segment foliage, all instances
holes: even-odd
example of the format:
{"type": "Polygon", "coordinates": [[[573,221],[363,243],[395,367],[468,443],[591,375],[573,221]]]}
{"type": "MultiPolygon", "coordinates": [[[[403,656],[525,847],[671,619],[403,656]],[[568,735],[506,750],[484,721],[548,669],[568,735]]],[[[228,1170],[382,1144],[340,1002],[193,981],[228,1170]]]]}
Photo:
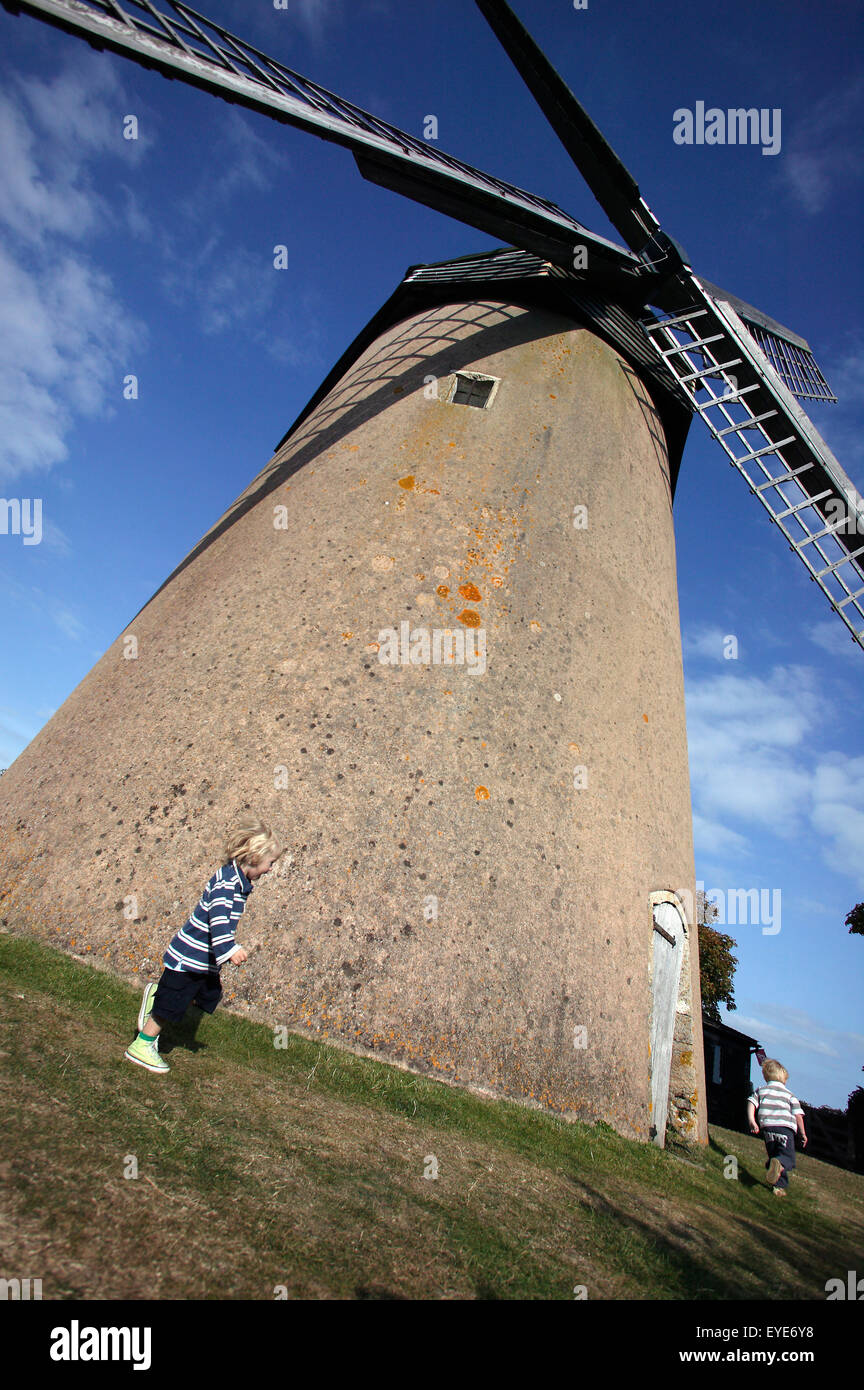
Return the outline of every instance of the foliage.
{"type": "Polygon", "coordinates": [[[859,1172],[864,1171],[864,1087],[858,1086],[849,1094],[847,1113],[849,1127],[853,1142],[856,1168],[859,1172]]]}
{"type": "Polygon", "coordinates": [[[864,935],[864,903],[859,903],[851,909],[844,922],[849,928],[850,933],[852,933],[864,935]]]}
{"type": "Polygon", "coordinates": [[[716,905],[706,899],[704,891],[700,889],[697,893],[696,913],[698,930],[701,991],[703,1011],[712,1022],[720,1023],[719,1005],[723,1004],[730,1012],[735,1010],[733,978],[738,959],[732,955],[732,950],[737,944],[733,938],[718,931],[709,924],[719,916],[716,905]]]}

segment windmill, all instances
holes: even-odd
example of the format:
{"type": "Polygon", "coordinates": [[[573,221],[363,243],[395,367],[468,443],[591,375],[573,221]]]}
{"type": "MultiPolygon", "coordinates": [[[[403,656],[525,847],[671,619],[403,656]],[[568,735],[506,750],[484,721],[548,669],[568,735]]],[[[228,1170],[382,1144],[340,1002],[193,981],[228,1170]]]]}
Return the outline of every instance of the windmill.
{"type": "MultiPolygon", "coordinates": [[[[97,810],[135,811],[143,777],[172,834],[182,838],[169,717],[143,759],[152,708],[172,712],[187,692],[181,656],[225,636],[225,615],[214,606],[231,561],[259,546],[271,579],[284,559],[272,515],[276,496],[296,553],[323,569],[325,596],[342,632],[311,635],[301,608],[285,602],[283,629],[304,633],[300,654],[274,667],[262,648],[245,670],[260,713],[278,694],[295,735],[308,709],[321,756],[310,775],[306,739],[282,752],[278,723],[262,740],[241,736],[236,773],[253,780],[257,805],[283,766],[307,840],[310,898],[287,938],[277,933],[278,905],[268,899],[268,960],[244,1002],[261,1013],[433,1074],[663,1140],[667,1112],[682,1131],[704,1137],[697,962],[688,904],[693,858],[670,500],[690,419],[698,414],[858,644],[864,646],[863,509],[855,489],[797,402],[834,399],[804,339],[699,277],[641,197],[638,186],[505,3],[477,3],[626,246],[593,234],[555,205],[460,162],[332,95],[178,2],[2,0],[7,10],[40,18],[152,68],[350,149],[363,177],[507,242],[504,250],[409,270],[395,294],[355,340],[277,447],[274,458],[129,625],[143,656],[134,667],[110,651],[3,778],[3,800],[23,829],[5,838],[2,863],[10,908],[44,922],[76,862],[66,823],[93,835],[97,810]],[[41,827],[43,769],[59,745],[72,751],[93,794],[93,821],[73,793],[41,827]],[[79,728],[95,705],[118,737],[116,755],[79,728]],[[610,517],[635,506],[638,524],[623,563],[610,517]],[[324,518],[335,553],[306,538],[309,515],[324,518]],[[571,515],[581,507],[592,519],[574,552],[571,515]],[[373,610],[378,639],[355,645],[373,610]],[[336,755],[346,770],[330,778],[326,759],[336,755]],[[502,461],[516,438],[525,458],[502,461]],[[386,478],[372,475],[375,458],[387,460],[386,478]],[[369,808],[376,793],[395,816],[369,808]],[[196,625],[181,627],[194,598],[196,625]]],[[[127,928],[138,953],[156,952],[155,922],[172,909],[168,891],[127,928]]],[[[213,711],[203,711],[182,770],[214,764],[213,711]]],[[[195,784],[203,826],[217,823],[205,776],[195,784]]],[[[138,821],[140,863],[157,854],[138,821]]],[[[231,611],[250,596],[232,576],[231,611]]],[[[240,708],[227,685],[216,703],[240,708]]]]}

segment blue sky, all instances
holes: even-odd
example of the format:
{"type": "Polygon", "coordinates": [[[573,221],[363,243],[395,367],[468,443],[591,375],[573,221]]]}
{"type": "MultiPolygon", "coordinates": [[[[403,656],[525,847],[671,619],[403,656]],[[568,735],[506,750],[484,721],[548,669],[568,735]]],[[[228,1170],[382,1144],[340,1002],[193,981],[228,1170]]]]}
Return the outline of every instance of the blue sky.
{"type": "MultiPolygon", "coordinates": [[[[0,14],[0,496],[43,499],[43,543],[0,534],[0,767],[15,758],[169,573],[260,468],[332,364],[413,263],[439,260],[495,245],[488,237],[362,181],[348,153],[143,70],[31,20],[0,14]],[[288,246],[290,270],[273,270],[274,245],[288,246]],[[138,117],[138,140],[122,139],[125,115],[138,117]],[[126,375],[139,377],[138,400],[123,400],[126,375]]],[[[699,422],[693,422],[675,502],[698,878],[708,887],[780,891],[781,931],[748,924],[724,927],[738,942],[734,1025],[756,1036],[790,1068],[790,1086],[811,1103],[841,1105],[862,1076],[864,939],[849,936],[842,919],[864,895],[864,657],[699,422]],[[738,639],[737,660],[723,658],[724,635],[738,639]]],[[[841,401],[809,412],[859,490],[864,492],[864,353],[861,237],[864,103],[863,13],[850,3],[733,0],[719,7],[592,0],[579,12],[566,0],[517,0],[516,10],[628,166],[660,222],[687,249],[696,270],[806,336],[841,401]],[[677,146],[672,137],[675,108],[706,106],[781,108],[782,148],[772,157],[756,146],[677,146]]],[[[557,202],[592,229],[618,240],[471,1],[297,0],[278,10],[267,0],[200,0],[209,15],[305,75],[420,137],[426,114],[438,116],[440,148],[557,202]]]]}

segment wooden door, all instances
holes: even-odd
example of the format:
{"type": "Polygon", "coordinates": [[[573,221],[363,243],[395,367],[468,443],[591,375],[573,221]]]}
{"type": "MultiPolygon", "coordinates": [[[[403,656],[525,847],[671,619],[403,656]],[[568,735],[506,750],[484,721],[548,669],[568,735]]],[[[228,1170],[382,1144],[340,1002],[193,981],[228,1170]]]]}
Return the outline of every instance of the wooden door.
{"type": "Polygon", "coordinates": [[[684,942],[684,925],[680,912],[671,902],[660,902],[653,907],[653,950],[651,1031],[650,1035],[651,1065],[652,1137],[661,1148],[665,1145],[665,1136],[674,1031],[684,942]]]}

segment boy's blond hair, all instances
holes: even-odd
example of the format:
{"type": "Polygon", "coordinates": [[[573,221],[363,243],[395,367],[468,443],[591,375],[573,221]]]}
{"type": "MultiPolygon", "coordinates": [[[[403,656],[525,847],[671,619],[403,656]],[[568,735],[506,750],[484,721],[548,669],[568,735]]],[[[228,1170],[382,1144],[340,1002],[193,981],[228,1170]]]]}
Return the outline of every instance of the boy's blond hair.
{"type": "Polygon", "coordinates": [[[780,1062],[775,1059],[767,1059],[762,1065],[762,1072],[766,1081],[773,1081],[777,1080],[785,1084],[788,1078],[788,1071],[780,1062]]]}
{"type": "Polygon", "coordinates": [[[283,851],[280,842],[268,826],[256,817],[248,816],[232,825],[226,835],[223,846],[223,861],[235,860],[239,864],[246,863],[255,867],[267,857],[279,858],[283,851]]]}

